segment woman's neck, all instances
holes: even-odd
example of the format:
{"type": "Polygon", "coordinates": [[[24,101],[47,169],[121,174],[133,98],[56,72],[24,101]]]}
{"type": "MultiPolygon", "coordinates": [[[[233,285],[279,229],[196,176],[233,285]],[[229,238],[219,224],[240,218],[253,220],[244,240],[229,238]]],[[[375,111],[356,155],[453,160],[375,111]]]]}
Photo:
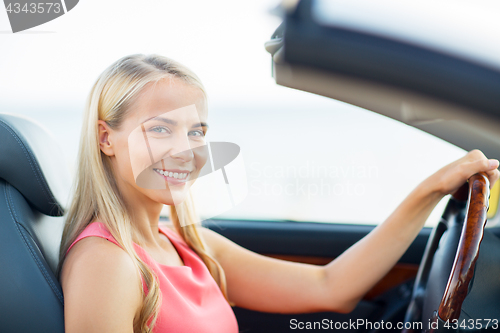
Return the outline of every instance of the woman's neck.
{"type": "Polygon", "coordinates": [[[148,247],[154,248],[160,245],[160,237],[158,225],[161,211],[164,205],[161,203],[154,201],[150,198],[124,182],[117,182],[118,187],[127,210],[130,216],[131,222],[137,233],[134,238],[137,238],[139,242],[148,247]]]}

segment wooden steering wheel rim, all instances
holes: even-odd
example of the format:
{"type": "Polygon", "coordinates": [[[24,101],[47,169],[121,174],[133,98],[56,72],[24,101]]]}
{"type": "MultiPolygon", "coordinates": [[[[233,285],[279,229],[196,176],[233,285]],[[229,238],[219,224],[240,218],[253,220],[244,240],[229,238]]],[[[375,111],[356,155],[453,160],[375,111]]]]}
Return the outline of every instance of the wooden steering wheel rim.
{"type": "Polygon", "coordinates": [[[488,177],[483,171],[470,177],[468,181],[458,190],[452,195],[458,200],[467,201],[466,215],[459,242],[456,255],[444,294],[436,314],[444,323],[448,320],[459,319],[463,302],[469,291],[469,286],[474,274],[474,269],[479,253],[480,246],[484,233],[484,228],[486,224],[490,193],[488,177]]]}

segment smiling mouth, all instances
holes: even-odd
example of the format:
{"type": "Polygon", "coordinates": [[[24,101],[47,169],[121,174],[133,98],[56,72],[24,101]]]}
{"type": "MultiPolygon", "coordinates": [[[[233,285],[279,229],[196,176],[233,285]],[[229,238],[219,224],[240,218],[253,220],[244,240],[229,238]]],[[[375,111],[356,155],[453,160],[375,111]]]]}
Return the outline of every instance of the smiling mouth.
{"type": "Polygon", "coordinates": [[[181,180],[185,180],[190,173],[189,171],[182,172],[178,171],[173,171],[165,170],[154,168],[153,170],[159,174],[166,177],[181,180]]]}
{"type": "Polygon", "coordinates": [[[166,170],[155,168],[152,169],[158,174],[162,176],[169,184],[174,185],[182,185],[186,184],[188,178],[191,172],[186,170],[187,171],[179,170],[166,170]]]}

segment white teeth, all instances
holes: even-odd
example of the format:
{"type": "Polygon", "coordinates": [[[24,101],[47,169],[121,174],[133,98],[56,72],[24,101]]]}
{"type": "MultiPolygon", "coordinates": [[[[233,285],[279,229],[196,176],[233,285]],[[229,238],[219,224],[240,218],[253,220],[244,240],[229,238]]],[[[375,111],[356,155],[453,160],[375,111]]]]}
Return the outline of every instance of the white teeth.
{"type": "Polygon", "coordinates": [[[168,177],[172,177],[176,179],[184,179],[187,177],[188,173],[181,173],[164,171],[160,169],[155,169],[153,170],[160,174],[168,177]]]}

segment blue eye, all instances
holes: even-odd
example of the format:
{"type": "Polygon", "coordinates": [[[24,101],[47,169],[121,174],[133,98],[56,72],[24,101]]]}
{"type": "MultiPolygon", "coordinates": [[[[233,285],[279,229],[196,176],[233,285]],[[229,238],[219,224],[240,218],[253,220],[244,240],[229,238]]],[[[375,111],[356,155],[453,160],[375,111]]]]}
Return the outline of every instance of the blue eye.
{"type": "Polygon", "coordinates": [[[198,137],[203,137],[205,136],[203,132],[204,131],[199,130],[195,131],[191,131],[190,133],[194,133],[198,135],[192,135],[198,137]]]}
{"type": "Polygon", "coordinates": [[[151,132],[160,133],[166,133],[168,132],[166,128],[162,126],[157,126],[150,129],[151,132]]]}

